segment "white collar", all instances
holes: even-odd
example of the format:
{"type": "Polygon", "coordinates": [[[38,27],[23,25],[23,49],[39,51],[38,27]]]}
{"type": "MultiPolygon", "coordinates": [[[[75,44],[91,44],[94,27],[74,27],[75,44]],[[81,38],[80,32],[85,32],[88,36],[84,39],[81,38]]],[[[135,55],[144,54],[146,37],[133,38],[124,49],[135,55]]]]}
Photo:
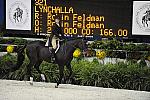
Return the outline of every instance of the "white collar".
{"type": "Polygon", "coordinates": [[[60,26],[57,22],[56,24],[60,27],[60,26]]]}

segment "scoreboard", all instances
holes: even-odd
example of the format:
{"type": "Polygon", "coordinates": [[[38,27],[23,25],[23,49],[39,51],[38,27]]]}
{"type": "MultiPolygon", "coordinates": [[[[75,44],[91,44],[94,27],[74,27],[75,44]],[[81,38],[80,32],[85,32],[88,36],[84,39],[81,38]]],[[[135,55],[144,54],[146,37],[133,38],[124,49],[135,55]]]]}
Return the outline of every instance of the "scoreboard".
{"type": "Polygon", "coordinates": [[[115,1],[101,0],[35,0],[33,10],[33,32],[38,35],[39,34],[44,33],[51,34],[53,23],[54,25],[54,17],[57,15],[61,16],[61,25],[65,36],[72,37],[76,36],[78,37],[82,37],[84,36],[93,38],[96,37],[126,37],[130,36],[131,32],[132,20],[132,1],[130,0],[119,0],[115,1]]]}

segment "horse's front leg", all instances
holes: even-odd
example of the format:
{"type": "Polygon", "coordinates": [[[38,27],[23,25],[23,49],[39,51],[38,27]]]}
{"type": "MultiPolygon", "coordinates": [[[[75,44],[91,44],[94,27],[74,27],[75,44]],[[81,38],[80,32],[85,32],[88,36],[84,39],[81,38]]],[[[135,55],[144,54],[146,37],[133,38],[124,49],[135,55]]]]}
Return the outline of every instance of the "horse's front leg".
{"type": "Polygon", "coordinates": [[[58,81],[56,86],[54,87],[57,88],[58,88],[59,84],[61,84],[62,79],[64,76],[64,66],[59,66],[59,81],[58,81]]]}
{"type": "Polygon", "coordinates": [[[34,62],[30,61],[30,62],[27,66],[27,75],[31,85],[33,85],[33,78],[31,73],[31,69],[34,64],[34,62]]]}

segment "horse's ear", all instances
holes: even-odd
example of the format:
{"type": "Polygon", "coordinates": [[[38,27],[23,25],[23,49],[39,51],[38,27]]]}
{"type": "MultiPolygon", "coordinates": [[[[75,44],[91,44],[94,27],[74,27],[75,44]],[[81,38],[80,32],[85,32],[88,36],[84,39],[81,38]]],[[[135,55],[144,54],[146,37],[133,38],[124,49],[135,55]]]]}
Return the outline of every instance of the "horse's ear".
{"type": "Polygon", "coordinates": [[[87,43],[88,42],[86,38],[84,37],[83,39],[84,43],[87,43]]]}

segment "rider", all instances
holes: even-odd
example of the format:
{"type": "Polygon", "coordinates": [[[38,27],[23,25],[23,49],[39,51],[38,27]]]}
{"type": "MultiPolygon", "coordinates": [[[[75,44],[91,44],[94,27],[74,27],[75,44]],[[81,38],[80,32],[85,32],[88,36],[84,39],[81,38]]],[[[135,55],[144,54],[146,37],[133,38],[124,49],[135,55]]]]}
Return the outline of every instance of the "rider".
{"type": "MultiPolygon", "coordinates": [[[[52,27],[52,32],[50,36],[50,38],[52,46],[52,51],[51,49],[52,53],[52,58],[54,61],[55,57],[55,51],[58,46],[59,41],[65,39],[64,33],[63,33],[60,21],[60,17],[59,16],[55,16],[55,22],[52,27]]],[[[47,42],[50,42],[48,38],[47,42]]],[[[46,46],[48,46],[47,43],[46,46]]]]}

